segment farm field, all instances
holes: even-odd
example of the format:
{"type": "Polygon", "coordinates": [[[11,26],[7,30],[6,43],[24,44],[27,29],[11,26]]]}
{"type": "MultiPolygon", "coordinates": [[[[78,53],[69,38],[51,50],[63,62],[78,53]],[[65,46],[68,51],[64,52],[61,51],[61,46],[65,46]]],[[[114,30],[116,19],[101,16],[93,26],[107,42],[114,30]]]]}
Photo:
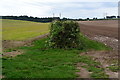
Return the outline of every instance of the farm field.
{"type": "Polygon", "coordinates": [[[119,64],[119,25],[120,15],[116,12],[119,12],[120,7],[120,3],[116,0],[113,2],[107,2],[103,1],[103,2],[99,0],[99,2],[93,1],[92,2],[88,1],[82,2],[79,0],[65,0],[67,1],[59,0],[17,0],[19,1],[13,0],[1,0],[1,4],[0,10],[1,8],[0,17],[0,45],[1,43],[0,49],[0,53],[1,57],[0,61],[1,65],[0,73],[0,79],[5,80],[18,79],[22,80],[27,79],[42,79],[47,80],[61,79],[76,80],[74,79],[82,80],[86,79],[87,80],[97,79],[102,80],[119,80],[120,65],[119,64]]]}
{"type": "Polygon", "coordinates": [[[2,30],[3,40],[27,40],[31,38],[45,34],[49,32],[49,23],[41,23],[28,21],[16,20],[2,19],[0,21],[2,20],[2,27],[3,29],[2,30]]]}
{"type": "Polygon", "coordinates": [[[96,35],[99,35],[106,36],[118,39],[118,20],[99,20],[101,21],[97,20],[99,21],[79,21],[80,26],[81,30],[81,32],[92,37],[96,35]]]}
{"type": "MultiPolygon", "coordinates": [[[[81,50],[75,49],[50,49],[46,49],[45,46],[47,38],[42,39],[33,41],[30,45],[25,45],[18,47],[5,50],[5,51],[3,55],[3,78],[30,78],[56,78],[94,78],[117,78],[118,76],[118,69],[119,69],[117,65],[118,64],[117,59],[117,43],[117,30],[116,21],[113,21],[114,25],[109,27],[109,23],[103,23],[101,20],[99,25],[96,21],[91,22],[89,21],[84,22],[80,21],[79,23],[80,25],[81,37],[81,41],[87,46],[81,50]],[[110,48],[106,46],[110,46],[112,48],[110,48]],[[111,64],[114,64],[112,67],[111,64]],[[110,49],[113,48],[113,50],[110,49]],[[10,66],[12,65],[13,67],[10,66]]],[[[39,25],[42,24],[46,25],[47,27],[46,31],[47,30],[49,31],[48,25],[50,24],[48,23],[39,23],[39,25]]],[[[29,39],[28,37],[25,37],[25,39],[29,39]]],[[[33,22],[29,23],[31,24],[35,23],[33,22]]],[[[23,20],[24,25],[26,24],[23,20]]],[[[7,21],[8,25],[10,24],[7,21]]],[[[19,39],[20,40],[25,40],[23,39],[19,39]]],[[[15,39],[15,40],[19,40],[17,39],[15,39]]]]}

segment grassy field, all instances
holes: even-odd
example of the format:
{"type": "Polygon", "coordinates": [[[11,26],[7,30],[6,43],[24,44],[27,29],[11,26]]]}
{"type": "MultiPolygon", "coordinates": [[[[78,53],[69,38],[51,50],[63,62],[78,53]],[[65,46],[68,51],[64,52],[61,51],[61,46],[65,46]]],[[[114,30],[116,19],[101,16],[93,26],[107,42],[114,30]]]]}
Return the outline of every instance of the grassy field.
{"type": "Polygon", "coordinates": [[[99,64],[101,63],[95,61],[91,59],[91,57],[82,55],[81,57],[80,53],[85,51],[88,50],[108,50],[109,48],[102,44],[95,41],[90,40],[85,37],[81,35],[81,40],[83,40],[86,46],[87,47],[82,50],[74,49],[63,50],[65,49],[53,49],[45,48],[45,41],[48,39],[43,39],[35,41],[31,44],[34,46],[25,46],[21,47],[8,51],[8,52],[17,50],[21,50],[25,52],[24,53],[15,57],[3,57],[3,76],[6,78],[75,78],[79,76],[75,73],[78,71],[78,72],[81,70],[77,70],[75,64],[80,63],[80,62],[88,65],[83,67],[86,67],[91,73],[92,71],[91,77],[94,78],[106,78],[109,76],[107,75],[106,75],[103,68],[95,67],[102,64],[99,64]]]}
{"type": "MultiPolygon", "coordinates": [[[[91,40],[86,37],[82,34],[80,32],[80,39],[83,44],[84,42],[84,48],[80,49],[74,49],[76,48],[70,49],[61,49],[57,48],[53,49],[50,48],[45,46],[47,44],[46,41],[48,41],[48,38],[45,38],[40,40],[36,40],[32,42],[29,46],[27,45],[11,49],[9,49],[5,50],[3,54],[9,52],[13,53],[14,52],[19,52],[23,54],[13,57],[9,56],[3,56],[2,59],[2,73],[4,78],[76,78],[79,76],[80,78],[80,75],[77,75],[76,72],[80,72],[76,65],[78,63],[83,63],[87,65],[85,66],[81,66],[87,69],[88,71],[92,72],[90,75],[91,78],[108,78],[109,76],[107,75],[102,67],[95,67],[97,66],[101,66],[100,62],[97,62],[92,59],[92,57],[84,55],[80,55],[81,52],[85,52],[91,50],[109,50],[110,48],[101,43],[91,40]]],[[[45,33],[49,32],[49,23],[39,23],[26,21],[12,20],[3,20],[3,39],[6,40],[26,40],[33,37],[38,36],[45,33]]]]}
{"type": "Polygon", "coordinates": [[[0,19],[0,22],[2,20],[2,27],[3,29],[2,30],[3,40],[27,40],[27,39],[35,37],[49,32],[49,23],[41,23],[28,21],[16,20],[3,19],[0,19]]]}

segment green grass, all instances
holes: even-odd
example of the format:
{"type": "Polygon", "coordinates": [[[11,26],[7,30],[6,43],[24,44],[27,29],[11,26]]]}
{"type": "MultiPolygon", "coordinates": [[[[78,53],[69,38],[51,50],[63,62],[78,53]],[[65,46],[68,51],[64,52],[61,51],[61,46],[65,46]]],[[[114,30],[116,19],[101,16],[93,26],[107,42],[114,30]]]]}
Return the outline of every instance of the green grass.
{"type": "Polygon", "coordinates": [[[108,50],[109,48],[102,44],[88,39],[85,37],[82,36],[81,39],[82,40],[84,41],[86,46],[83,50],[73,49],[65,49],[67,50],[61,49],[46,49],[45,46],[45,41],[48,39],[43,39],[35,41],[32,44],[35,46],[25,46],[17,48],[15,49],[20,49],[25,51],[24,54],[16,56],[17,57],[11,58],[7,58],[3,57],[3,75],[7,78],[77,78],[75,77],[79,76],[74,73],[79,70],[76,69],[76,68],[75,64],[79,62],[85,63],[85,64],[89,65],[89,68],[87,68],[93,72],[93,76],[91,77],[99,78],[99,76],[103,77],[101,78],[107,77],[103,75],[105,74],[103,70],[103,69],[96,70],[99,69],[94,66],[99,65],[101,64],[99,63],[94,61],[88,56],[81,56],[79,55],[80,53],[90,49],[97,50],[108,50]],[[100,72],[101,72],[100,75],[98,75],[99,73],[100,72]]]}
{"type": "Polygon", "coordinates": [[[120,69],[119,65],[112,65],[108,67],[111,71],[116,72],[118,72],[120,69]]]}
{"type": "Polygon", "coordinates": [[[16,20],[2,19],[0,19],[1,22],[2,20],[2,30],[3,40],[27,40],[27,39],[35,37],[49,32],[49,23],[41,23],[28,21],[16,20]]]}

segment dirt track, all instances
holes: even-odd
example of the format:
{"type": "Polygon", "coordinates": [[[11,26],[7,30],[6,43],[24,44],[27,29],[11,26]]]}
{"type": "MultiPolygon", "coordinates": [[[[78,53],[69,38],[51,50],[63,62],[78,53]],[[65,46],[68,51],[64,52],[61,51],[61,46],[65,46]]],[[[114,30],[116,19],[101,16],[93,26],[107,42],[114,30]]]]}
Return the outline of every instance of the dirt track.
{"type": "Polygon", "coordinates": [[[22,46],[29,45],[34,41],[48,36],[50,34],[48,33],[43,35],[42,35],[32,38],[28,40],[22,41],[18,41],[12,40],[14,41],[10,40],[3,40],[2,43],[3,50],[6,49],[18,47],[22,46]]]}

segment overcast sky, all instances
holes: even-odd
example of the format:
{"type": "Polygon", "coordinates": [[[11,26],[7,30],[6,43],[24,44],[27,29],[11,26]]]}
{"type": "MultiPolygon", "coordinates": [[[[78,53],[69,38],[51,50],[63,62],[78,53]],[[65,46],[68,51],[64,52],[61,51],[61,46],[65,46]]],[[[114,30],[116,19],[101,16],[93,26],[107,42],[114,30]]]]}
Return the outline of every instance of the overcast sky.
{"type": "Polygon", "coordinates": [[[62,15],[62,17],[73,18],[87,18],[87,17],[91,18],[96,17],[101,18],[106,15],[104,14],[107,13],[107,15],[118,15],[118,1],[120,0],[0,0],[0,14],[1,16],[10,15],[18,16],[22,15],[26,15],[36,17],[52,17],[54,13],[56,17],[60,15],[58,14],[61,13],[62,15]]]}

